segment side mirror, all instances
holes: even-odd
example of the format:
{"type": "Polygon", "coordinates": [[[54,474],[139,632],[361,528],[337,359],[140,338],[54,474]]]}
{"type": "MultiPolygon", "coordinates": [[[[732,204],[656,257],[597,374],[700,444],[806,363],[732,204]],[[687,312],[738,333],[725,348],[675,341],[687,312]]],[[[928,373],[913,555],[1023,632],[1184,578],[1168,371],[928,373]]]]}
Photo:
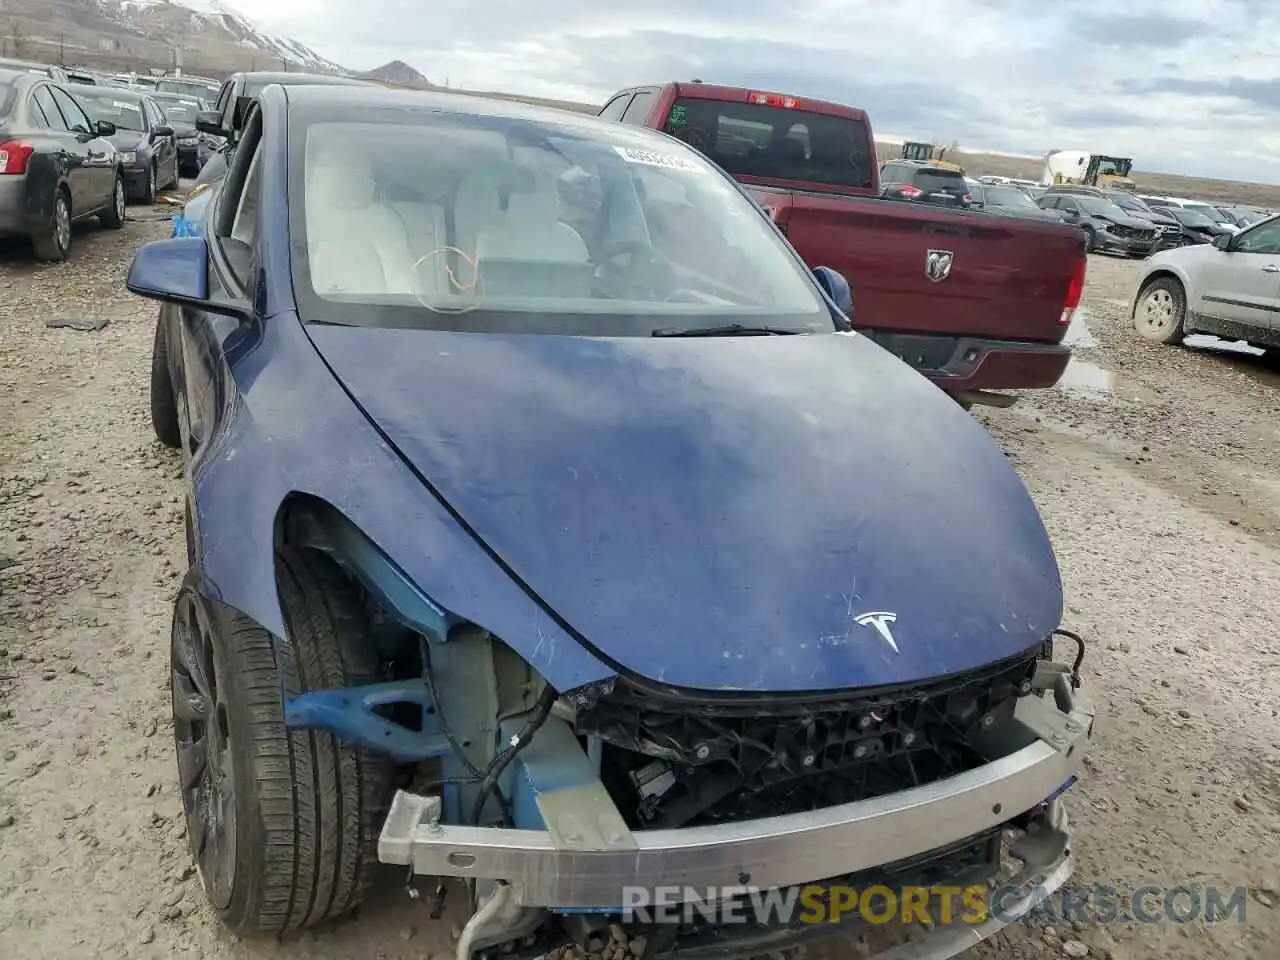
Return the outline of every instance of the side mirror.
{"type": "Polygon", "coordinates": [[[1218,249],[1229,252],[1233,245],[1234,235],[1230,234],[1223,234],[1216,237],[1213,241],[1213,245],[1218,249]]]}
{"type": "Polygon", "coordinates": [[[823,266],[814,267],[813,272],[819,284],[827,295],[840,311],[847,317],[852,317],[852,296],[851,287],[847,279],[839,272],[829,267],[823,266]]]}
{"type": "Polygon", "coordinates": [[[114,123],[107,121],[97,121],[94,126],[94,135],[98,137],[111,137],[117,132],[117,128],[114,123]]]}
{"type": "Polygon", "coordinates": [[[155,127],[152,130],[153,137],[172,137],[174,133],[173,127],[166,125],[160,125],[155,127]]]}
{"type": "Polygon", "coordinates": [[[223,127],[221,114],[216,111],[202,111],[197,114],[196,127],[198,131],[219,137],[228,137],[230,132],[223,127]]]}
{"type": "Polygon", "coordinates": [[[249,303],[211,297],[209,287],[209,255],[207,241],[203,236],[174,238],[147,243],[137,249],[126,280],[126,288],[135,295],[228,316],[247,317],[252,312],[249,303]]]}

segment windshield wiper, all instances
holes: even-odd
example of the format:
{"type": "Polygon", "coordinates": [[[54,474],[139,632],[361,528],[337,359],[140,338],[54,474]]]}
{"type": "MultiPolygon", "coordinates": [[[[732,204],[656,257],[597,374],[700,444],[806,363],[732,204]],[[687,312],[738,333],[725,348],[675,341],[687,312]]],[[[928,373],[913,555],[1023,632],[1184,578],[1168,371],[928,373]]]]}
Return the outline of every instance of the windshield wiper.
{"type": "Polygon", "coordinates": [[[806,328],[794,328],[747,325],[740,323],[731,323],[721,325],[693,328],[685,328],[671,327],[654,329],[650,335],[654,337],[701,337],[734,336],[787,335],[805,334],[811,332],[806,328]]]}

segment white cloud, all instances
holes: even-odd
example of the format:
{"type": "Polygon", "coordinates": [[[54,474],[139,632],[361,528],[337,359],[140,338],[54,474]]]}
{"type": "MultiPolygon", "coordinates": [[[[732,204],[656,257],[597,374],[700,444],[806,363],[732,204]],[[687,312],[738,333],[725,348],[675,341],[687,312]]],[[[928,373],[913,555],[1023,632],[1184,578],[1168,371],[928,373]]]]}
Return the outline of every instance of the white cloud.
{"type": "Polygon", "coordinates": [[[1280,157],[1271,148],[1280,117],[1280,81],[1274,80],[1273,41],[1280,33],[1280,4],[1251,0],[1215,0],[1211,15],[1202,0],[1131,0],[1126,6],[1103,0],[1059,0],[1051,5],[1024,0],[809,0],[764,4],[750,0],[638,0],[611,8],[594,0],[364,0],[276,0],[257,9],[237,0],[263,27],[306,43],[324,56],[355,69],[368,69],[396,58],[451,86],[601,102],[618,86],[696,77],[842,101],[866,108],[879,129],[981,149],[1036,153],[1052,148],[1075,148],[1134,156],[1137,168],[1280,182],[1280,157]]]}

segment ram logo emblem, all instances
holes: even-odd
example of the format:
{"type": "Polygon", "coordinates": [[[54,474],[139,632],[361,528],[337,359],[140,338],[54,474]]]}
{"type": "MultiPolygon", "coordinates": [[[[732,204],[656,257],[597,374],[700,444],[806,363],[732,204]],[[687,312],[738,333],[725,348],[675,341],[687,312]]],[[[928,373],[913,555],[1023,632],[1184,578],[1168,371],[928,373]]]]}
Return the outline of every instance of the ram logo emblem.
{"type": "Polygon", "coordinates": [[[954,260],[954,255],[953,251],[931,249],[926,252],[926,260],[925,271],[928,278],[934,282],[940,282],[945,280],[949,277],[954,260]]]}

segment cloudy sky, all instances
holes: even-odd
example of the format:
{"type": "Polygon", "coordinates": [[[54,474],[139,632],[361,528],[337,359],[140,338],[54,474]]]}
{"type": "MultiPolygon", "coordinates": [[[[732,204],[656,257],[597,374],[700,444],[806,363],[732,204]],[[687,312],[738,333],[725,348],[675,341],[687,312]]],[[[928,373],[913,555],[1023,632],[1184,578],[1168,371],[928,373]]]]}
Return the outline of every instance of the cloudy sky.
{"type": "Polygon", "coordinates": [[[1280,3],[1275,0],[854,0],[628,0],[360,0],[235,0],[259,25],[310,45],[323,55],[353,69],[369,69],[396,58],[408,62],[435,82],[475,89],[499,90],[601,103],[617,87],[693,77],[841,101],[866,108],[879,132],[981,149],[1040,155],[1050,147],[1134,156],[1137,168],[1280,183],[1280,79],[1276,79],[1274,53],[1280,34],[1280,3]]]}

